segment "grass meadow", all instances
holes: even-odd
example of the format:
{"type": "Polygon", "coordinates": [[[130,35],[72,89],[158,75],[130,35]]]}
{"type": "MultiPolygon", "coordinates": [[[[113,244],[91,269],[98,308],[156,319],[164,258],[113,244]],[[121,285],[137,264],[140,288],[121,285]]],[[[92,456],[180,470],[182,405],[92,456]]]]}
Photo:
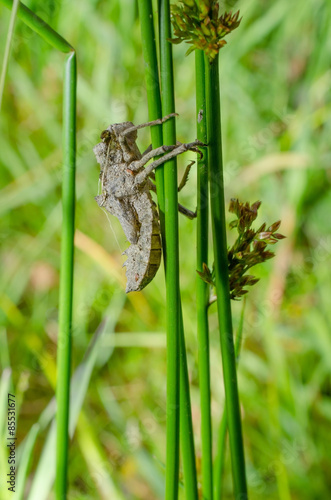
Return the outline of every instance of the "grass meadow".
{"type": "MultiPolygon", "coordinates": [[[[330,162],[331,106],[330,95],[331,3],[320,0],[267,2],[263,0],[242,0],[226,4],[233,10],[240,9],[243,18],[240,27],[230,35],[220,54],[220,69],[225,192],[227,206],[232,197],[251,202],[262,201],[258,222],[282,220],[281,231],[286,237],[276,248],[276,258],[253,269],[261,281],[248,293],[238,373],[248,488],[251,500],[313,500],[328,498],[331,490],[330,468],[331,388],[331,307],[331,235],[330,231],[331,187],[330,162]]],[[[166,298],[163,267],[144,291],[125,295],[124,251],[128,244],[117,218],[106,216],[93,199],[98,191],[99,168],[92,150],[101,133],[111,123],[130,120],[137,124],[148,121],[148,113],[138,7],[134,0],[90,1],[31,0],[25,4],[61,34],[77,50],[77,173],[72,365],[68,499],[73,500],[162,500],[164,493],[166,399],[166,298]]],[[[13,37],[0,118],[0,269],[0,357],[1,369],[0,436],[4,444],[7,392],[15,392],[17,405],[17,458],[25,459],[26,469],[20,497],[29,500],[52,500],[55,471],[54,395],[55,391],[61,227],[62,109],[63,55],[51,48],[18,18],[13,37]]],[[[198,477],[201,473],[200,411],[196,319],[196,222],[179,216],[180,277],[191,394],[198,477]]],[[[194,55],[184,56],[187,48],[184,43],[173,47],[178,141],[189,142],[195,139],[195,78],[194,55]]],[[[215,449],[224,400],[216,305],[209,306],[213,439],[215,449]]],[[[179,198],[182,204],[195,211],[197,186],[195,166],[179,198]]],[[[0,61],[4,55],[10,12],[0,2],[0,61]]],[[[230,456],[227,448],[224,476],[223,499],[233,499],[230,456]]],[[[137,138],[142,151],[150,144],[150,130],[142,129],[137,138]]],[[[234,328],[239,325],[242,302],[232,302],[234,328]]],[[[196,155],[190,151],[178,160],[180,174],[196,155]]],[[[14,499],[1,474],[0,497],[4,500],[14,499]]],[[[6,449],[1,447],[0,465],[6,466],[6,449]]],[[[179,499],[185,498],[183,487],[179,499]]]]}

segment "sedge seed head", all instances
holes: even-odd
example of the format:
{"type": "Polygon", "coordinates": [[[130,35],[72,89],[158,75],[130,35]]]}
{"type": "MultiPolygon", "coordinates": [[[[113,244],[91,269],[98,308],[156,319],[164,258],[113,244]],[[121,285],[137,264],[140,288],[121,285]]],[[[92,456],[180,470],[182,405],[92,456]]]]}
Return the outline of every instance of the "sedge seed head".
{"type": "Polygon", "coordinates": [[[187,50],[187,55],[196,49],[203,50],[211,63],[217,55],[222,47],[227,43],[223,38],[238,27],[241,21],[239,9],[235,14],[227,11],[219,17],[219,2],[212,0],[180,0],[179,4],[171,6],[171,18],[173,26],[173,32],[174,36],[170,41],[177,44],[184,41],[192,46],[187,50]]]}

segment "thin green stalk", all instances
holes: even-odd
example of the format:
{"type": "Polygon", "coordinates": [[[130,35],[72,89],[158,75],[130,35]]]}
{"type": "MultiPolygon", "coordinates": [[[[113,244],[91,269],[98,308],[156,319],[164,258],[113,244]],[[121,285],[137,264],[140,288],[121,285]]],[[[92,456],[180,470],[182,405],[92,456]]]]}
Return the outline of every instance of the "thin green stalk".
{"type": "Polygon", "coordinates": [[[187,500],[198,500],[197,474],[196,467],[196,463],[193,428],[192,417],[189,382],[185,340],[182,313],[181,310],[180,315],[181,324],[180,325],[180,355],[181,359],[180,368],[180,441],[182,453],[185,492],[187,500]]]}
{"type": "MultiPolygon", "coordinates": [[[[180,310],[180,339],[181,345],[180,354],[180,404],[183,410],[180,414],[180,432],[181,444],[183,451],[183,462],[185,487],[187,498],[194,500],[198,498],[196,473],[195,456],[193,436],[193,430],[187,366],[184,333],[183,329],[182,314],[180,310]]],[[[153,120],[162,116],[162,112],[158,71],[154,29],[153,22],[153,11],[151,1],[138,0],[142,37],[142,42],[145,65],[145,76],[147,92],[149,115],[149,120],[153,120]]],[[[165,211],[164,192],[163,165],[156,169],[156,181],[157,193],[161,224],[161,228],[164,256],[164,262],[166,267],[165,229],[163,216],[165,211]]],[[[163,143],[162,126],[154,126],[151,130],[153,148],[160,147],[163,143]]]]}
{"type": "MultiPolygon", "coordinates": [[[[180,391],[180,336],[181,332],[180,323],[179,256],[178,209],[177,162],[174,158],[165,164],[164,178],[165,200],[165,223],[166,245],[166,292],[167,302],[166,306],[167,324],[167,419],[166,440],[167,444],[166,457],[166,500],[176,500],[178,496],[179,472],[179,459],[180,391]]],[[[173,76],[172,45],[166,40],[171,37],[169,0],[159,0],[160,55],[161,85],[162,93],[162,112],[164,116],[174,112],[175,108],[173,76]]],[[[176,144],[176,138],[175,119],[173,118],[163,123],[163,138],[166,145],[176,144]]]]}
{"type": "MultiPolygon", "coordinates": [[[[30,9],[20,2],[19,7],[18,13],[18,17],[28,26],[35,32],[37,33],[47,42],[53,47],[62,52],[66,53],[70,52],[74,50],[72,46],[62,37],[55,31],[44,21],[30,10],[30,9]]],[[[11,10],[13,6],[13,0],[0,0],[5,6],[11,10]]]]}
{"type": "MultiPolygon", "coordinates": [[[[199,375],[201,418],[202,476],[202,489],[203,499],[212,500],[213,494],[212,436],[211,405],[210,380],[209,330],[208,320],[209,286],[197,274],[197,299],[197,324],[199,359],[199,375]]],[[[197,183],[198,187],[197,198],[197,271],[203,271],[203,264],[208,262],[208,169],[207,148],[203,149],[203,158],[198,159],[197,183]]],[[[204,52],[197,50],[195,54],[196,82],[196,104],[197,126],[197,137],[202,143],[207,143],[206,103],[205,90],[205,79],[204,52]]]]}
{"type": "Polygon", "coordinates": [[[32,460],[35,443],[40,429],[40,425],[36,422],[31,428],[26,438],[25,438],[21,457],[19,463],[18,473],[17,478],[16,491],[15,500],[24,500],[25,487],[27,480],[32,460]]]}
{"type": "Polygon", "coordinates": [[[239,400],[233,334],[229,287],[225,210],[223,177],[221,131],[220,97],[218,55],[211,64],[205,58],[207,116],[209,175],[213,239],[216,285],[218,315],[226,402],[234,491],[235,499],[243,500],[247,498],[247,491],[244,454],[239,400]]]}
{"type": "MultiPolygon", "coordinates": [[[[55,487],[57,500],[66,499],[67,485],[68,453],[68,430],[70,386],[71,352],[72,308],[73,286],[73,275],[75,190],[76,122],[76,87],[77,83],[76,66],[76,55],[71,45],[40,18],[20,2],[18,17],[53,47],[65,53],[69,53],[66,59],[64,76],[63,123],[63,149],[64,153],[62,192],[63,216],[62,227],[61,250],[60,288],[59,299],[59,325],[57,363],[57,387],[56,391],[57,407],[56,483],[55,487]]],[[[11,9],[13,5],[12,0],[0,0],[5,6],[11,9]]]]}
{"type": "MultiPolygon", "coordinates": [[[[149,120],[151,121],[162,117],[162,111],[159,79],[154,27],[153,22],[153,10],[151,0],[138,0],[139,13],[141,28],[143,53],[145,68],[145,78],[147,94],[149,120]]],[[[160,165],[155,171],[157,194],[157,198],[159,210],[162,236],[164,236],[164,166],[160,165]]],[[[163,136],[161,124],[151,127],[152,148],[157,148],[163,145],[163,136]]]]}
{"type": "Polygon", "coordinates": [[[10,51],[14,30],[19,4],[19,0],[14,0],[12,6],[10,21],[6,41],[6,45],[4,55],[4,57],[0,79],[0,113],[1,111],[2,104],[6,75],[8,66],[10,51]]]}
{"type": "Polygon", "coordinates": [[[214,467],[215,489],[214,500],[221,500],[222,496],[222,488],[224,471],[225,457],[225,453],[226,439],[228,426],[226,408],[226,403],[223,408],[223,412],[218,431],[217,450],[214,467]]]}
{"type": "Polygon", "coordinates": [[[57,468],[56,483],[56,500],[66,499],[68,460],[68,432],[70,387],[71,353],[72,309],[73,285],[75,210],[75,172],[76,138],[76,55],[74,51],[67,56],[64,75],[63,126],[63,145],[64,157],[62,191],[63,216],[62,225],[61,259],[59,307],[59,328],[57,358],[57,385],[56,389],[57,407],[57,436],[56,459],[57,468]]]}
{"type": "MultiPolygon", "coordinates": [[[[221,500],[222,490],[222,483],[224,471],[226,438],[228,425],[226,408],[225,404],[223,411],[223,413],[219,428],[218,441],[217,448],[217,452],[214,469],[215,485],[215,500],[221,500]]],[[[244,315],[246,303],[246,297],[244,297],[243,302],[240,320],[238,327],[235,344],[235,350],[236,362],[238,366],[238,364],[240,353],[242,341],[243,328],[244,324],[244,315]]]]}

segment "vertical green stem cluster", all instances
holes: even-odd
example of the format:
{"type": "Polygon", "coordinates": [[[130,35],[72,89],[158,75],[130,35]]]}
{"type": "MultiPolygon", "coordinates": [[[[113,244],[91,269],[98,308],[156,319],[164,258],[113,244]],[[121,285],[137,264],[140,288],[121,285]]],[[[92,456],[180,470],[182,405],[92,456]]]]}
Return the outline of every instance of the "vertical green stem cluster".
{"type": "MultiPolygon", "coordinates": [[[[166,457],[166,500],[176,500],[178,496],[179,452],[179,441],[180,409],[179,404],[180,390],[180,312],[179,267],[178,205],[177,172],[177,163],[175,158],[165,164],[164,178],[165,198],[166,272],[166,286],[167,338],[167,413],[166,440],[167,444],[166,457]]],[[[159,0],[160,58],[162,101],[162,114],[165,116],[175,111],[173,80],[172,48],[167,39],[171,36],[170,29],[169,1],[165,0],[159,0]]],[[[166,145],[176,144],[176,138],[175,119],[173,118],[163,123],[163,138],[166,145]]]]}
{"type": "MultiPolygon", "coordinates": [[[[168,498],[177,498],[171,494],[177,495],[178,487],[178,467],[179,463],[178,432],[178,418],[180,413],[180,436],[182,451],[185,488],[187,499],[194,500],[198,499],[195,457],[192,419],[184,333],[180,299],[178,290],[178,303],[176,300],[176,309],[179,303],[177,320],[173,313],[171,319],[175,318],[177,335],[168,322],[170,341],[168,345],[168,361],[170,354],[175,361],[177,382],[174,387],[178,392],[178,357],[180,352],[180,400],[176,393],[176,407],[173,406],[173,393],[168,394],[172,399],[172,405],[167,397],[167,423],[169,432],[169,417],[174,430],[174,421],[176,425],[176,441],[168,446],[166,470],[167,469],[166,485],[168,498]],[[178,343],[178,338],[180,343],[180,350],[178,343]]],[[[147,91],[149,119],[153,120],[169,113],[162,109],[160,91],[153,19],[152,1],[148,0],[138,0],[142,37],[143,52],[145,64],[145,76],[147,91]]],[[[170,29],[169,18],[169,6],[164,4],[160,6],[160,29],[161,37],[160,44],[162,52],[161,71],[167,73],[167,81],[162,83],[163,99],[168,92],[173,92],[172,63],[171,52],[166,52],[170,49],[164,47],[170,29]]],[[[168,217],[170,204],[168,195],[166,211],[164,187],[164,166],[159,166],[156,171],[156,181],[165,264],[167,270],[168,264],[165,230],[164,213],[168,217]]],[[[162,126],[153,126],[151,130],[153,149],[163,144],[162,126]]],[[[177,215],[177,174],[172,176],[172,181],[167,180],[172,190],[173,198],[171,203],[176,207],[176,217],[177,215]],[[175,183],[171,184],[175,179],[175,183]]],[[[174,97],[166,105],[170,112],[174,111],[174,97]]],[[[172,384],[175,377],[169,376],[169,365],[167,385],[172,384]]],[[[174,134],[168,139],[171,144],[176,142],[174,134]]],[[[170,222],[170,235],[174,227],[170,222]]],[[[168,272],[167,279],[171,280],[171,274],[168,272]]],[[[168,433],[167,447],[170,440],[168,433]]],[[[169,164],[167,162],[166,171],[168,171],[169,164]]],[[[168,319],[170,309],[167,313],[168,319]]]]}
{"type": "MultiPolygon", "coordinates": [[[[72,312],[74,252],[75,181],[76,145],[76,86],[77,82],[76,65],[76,54],[71,45],[40,18],[24,5],[20,3],[17,16],[28,26],[53,47],[60,51],[68,54],[65,64],[64,79],[63,122],[63,148],[64,156],[62,190],[63,219],[62,224],[61,253],[60,287],[59,304],[59,325],[57,367],[57,387],[56,391],[57,403],[57,432],[56,455],[56,500],[62,500],[66,498],[67,486],[68,452],[68,432],[70,385],[72,312]]],[[[13,0],[0,0],[7,8],[12,9],[13,0]]]]}
{"type": "Polygon", "coordinates": [[[59,304],[59,327],[57,361],[57,385],[56,389],[57,405],[57,436],[56,459],[57,466],[56,487],[57,499],[65,498],[67,485],[68,455],[68,436],[71,358],[72,309],[73,285],[75,210],[75,190],[76,136],[76,52],[71,52],[67,57],[64,75],[63,126],[63,144],[64,158],[62,188],[62,202],[63,210],[61,252],[60,289],[59,304]]]}
{"type": "Polygon", "coordinates": [[[235,497],[242,500],[247,498],[247,491],[242,433],[235,357],[229,287],[227,248],[223,178],[221,131],[220,96],[219,78],[218,55],[212,63],[205,59],[206,81],[207,123],[209,163],[209,176],[214,254],[218,314],[219,322],[226,404],[234,488],[235,497]]]}
{"type": "MultiPolygon", "coordinates": [[[[203,499],[212,500],[213,494],[212,436],[211,405],[210,380],[209,333],[208,318],[209,286],[197,275],[197,326],[199,353],[199,377],[201,412],[201,433],[202,455],[202,489],[203,499]]],[[[207,148],[203,148],[203,158],[198,159],[197,194],[197,271],[203,271],[203,264],[208,262],[208,188],[208,157],[207,148]]],[[[204,52],[197,50],[195,56],[196,78],[196,104],[197,126],[197,137],[202,143],[207,143],[206,103],[205,88],[205,73],[204,52]]]]}
{"type": "MultiPolygon", "coordinates": [[[[153,12],[151,0],[138,0],[140,24],[141,25],[142,45],[145,68],[145,78],[147,93],[148,108],[149,120],[152,121],[162,117],[162,112],[159,77],[155,36],[153,21],[153,12]]],[[[164,202],[164,165],[160,165],[155,172],[157,192],[157,198],[160,216],[162,237],[164,235],[164,213],[165,209],[164,202]]],[[[162,125],[151,126],[152,147],[155,148],[162,146],[163,140],[162,125]]]]}

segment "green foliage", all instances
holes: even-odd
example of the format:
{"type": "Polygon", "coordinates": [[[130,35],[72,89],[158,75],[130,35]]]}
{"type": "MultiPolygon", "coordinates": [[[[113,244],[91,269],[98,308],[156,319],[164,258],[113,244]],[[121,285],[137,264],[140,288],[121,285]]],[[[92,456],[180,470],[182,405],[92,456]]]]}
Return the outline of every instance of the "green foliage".
{"type": "MultiPolygon", "coordinates": [[[[330,227],[330,60],[327,49],[331,36],[331,3],[313,0],[302,2],[252,0],[236,4],[243,16],[240,28],[231,35],[231,50],[220,51],[222,70],[221,80],[225,178],[228,196],[246,200],[263,200],[264,219],[272,221],[276,213],[286,238],[278,247],[275,258],[253,270],[261,282],[247,295],[243,347],[238,373],[243,408],[250,497],[255,500],[328,498],[331,487],[329,437],[331,422],[330,385],[330,270],[331,264],[330,227]]],[[[109,2],[55,2],[56,14],[49,14],[48,3],[28,2],[38,8],[38,13],[78,49],[78,137],[76,265],[75,281],[73,363],[77,368],[112,296],[122,297],[124,306],[113,331],[108,329],[98,349],[98,358],[84,402],[84,413],[93,427],[93,442],[83,424],[75,435],[70,455],[69,498],[102,499],[100,487],[111,479],[124,493],[125,498],[162,500],[164,492],[165,432],[165,298],[162,271],[142,293],[125,297],[121,253],[127,245],[115,220],[109,222],[94,202],[98,181],[98,168],[91,151],[100,133],[108,124],[125,120],[141,123],[148,120],[140,28],[132,0],[113,0],[109,2]],[[97,440],[103,453],[95,453],[97,440]],[[92,454],[99,469],[93,469],[92,454]]],[[[18,413],[18,444],[22,442],[54,396],[59,268],[62,94],[63,59],[18,19],[11,50],[0,122],[0,257],[1,267],[0,306],[1,340],[7,330],[13,388],[21,402],[18,413]]],[[[181,283],[196,444],[200,451],[199,432],[198,348],[195,332],[195,244],[196,222],[179,217],[181,283]]],[[[174,47],[175,83],[177,98],[177,138],[182,142],[195,138],[194,58],[185,58],[185,43],[174,47]]],[[[212,416],[214,429],[218,426],[224,393],[220,385],[219,341],[216,332],[216,305],[209,307],[212,416]]],[[[194,210],[197,189],[193,166],[188,183],[179,195],[179,202],[194,210]]],[[[46,438],[47,428],[37,436],[27,486],[32,483],[46,438]]],[[[227,454],[224,466],[223,499],[233,500],[230,458],[227,454]]],[[[11,12],[0,5],[0,47],[4,47],[11,12]]],[[[139,135],[139,146],[144,149],[152,142],[148,130],[139,135]]],[[[239,325],[241,302],[232,301],[234,324],[239,325]]],[[[194,154],[178,160],[181,173],[194,154]]],[[[9,500],[6,484],[0,484],[0,497],[9,500]]],[[[5,370],[4,351],[1,347],[1,372],[5,370]]],[[[201,481],[200,460],[197,472],[201,481]]]]}

